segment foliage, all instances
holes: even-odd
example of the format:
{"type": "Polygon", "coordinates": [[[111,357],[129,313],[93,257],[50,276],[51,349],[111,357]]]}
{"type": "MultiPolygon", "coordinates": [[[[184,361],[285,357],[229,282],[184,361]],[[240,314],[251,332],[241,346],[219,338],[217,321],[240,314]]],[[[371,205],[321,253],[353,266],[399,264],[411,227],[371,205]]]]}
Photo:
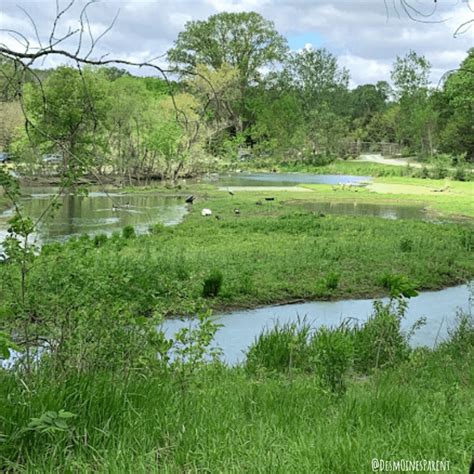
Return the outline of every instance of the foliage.
{"type": "Polygon", "coordinates": [[[202,295],[205,298],[212,297],[216,297],[219,293],[221,289],[223,281],[223,275],[221,271],[217,269],[214,269],[204,281],[202,295]]]}
{"type": "Polygon", "coordinates": [[[370,373],[371,370],[397,365],[408,358],[409,352],[408,338],[401,330],[401,321],[403,317],[406,306],[404,300],[393,300],[386,304],[376,300],[374,304],[374,313],[364,324],[356,325],[353,329],[354,359],[354,369],[358,372],[364,374],[370,373]]]}
{"type": "Polygon", "coordinates": [[[341,393],[345,391],[346,387],[344,379],[351,368],[353,364],[354,350],[354,343],[353,338],[347,326],[343,323],[341,326],[331,329],[324,327],[319,328],[311,338],[309,344],[310,358],[316,374],[320,379],[322,386],[336,393],[341,393]]]}
{"type": "Polygon", "coordinates": [[[100,131],[103,125],[109,105],[108,83],[101,73],[90,69],[82,71],[62,65],[51,73],[43,84],[28,84],[25,88],[25,106],[27,113],[27,117],[31,124],[28,130],[29,144],[34,147],[38,147],[40,156],[44,154],[61,154],[64,173],[73,176],[78,176],[90,167],[100,164],[100,158],[105,148],[100,131]]]}
{"type": "Polygon", "coordinates": [[[54,411],[50,411],[43,413],[39,418],[33,417],[28,425],[27,430],[34,431],[43,434],[47,434],[57,432],[62,432],[67,431],[71,428],[68,425],[68,421],[72,418],[76,417],[76,415],[62,409],[58,412],[54,411]]]}
{"type": "Polygon", "coordinates": [[[281,372],[288,372],[294,369],[309,369],[310,365],[308,341],[310,333],[310,326],[303,319],[302,321],[280,324],[278,323],[273,327],[262,332],[248,350],[246,360],[246,367],[249,372],[257,372],[262,369],[281,372]]]}
{"type": "Polygon", "coordinates": [[[282,60],[286,49],[286,40],[275,31],[273,23],[254,12],[229,13],[225,12],[211,16],[205,21],[192,21],[187,23],[184,30],[179,34],[174,47],[167,53],[171,63],[193,69],[200,64],[212,67],[214,70],[218,70],[226,64],[238,69],[241,83],[245,87],[259,78],[261,68],[273,62],[282,60]]]}

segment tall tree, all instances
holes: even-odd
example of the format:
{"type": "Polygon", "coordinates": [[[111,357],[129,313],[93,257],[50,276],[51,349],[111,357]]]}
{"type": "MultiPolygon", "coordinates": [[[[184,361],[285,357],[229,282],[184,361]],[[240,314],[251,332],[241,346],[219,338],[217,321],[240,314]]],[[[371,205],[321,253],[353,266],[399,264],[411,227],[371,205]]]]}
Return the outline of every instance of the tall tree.
{"type": "Polygon", "coordinates": [[[465,60],[461,63],[460,68],[449,75],[444,84],[443,90],[438,104],[441,114],[441,129],[440,133],[441,147],[443,151],[464,154],[469,161],[474,161],[474,48],[471,48],[465,60]]]}
{"type": "Polygon", "coordinates": [[[86,69],[82,71],[69,67],[63,66],[56,69],[41,86],[30,84],[25,89],[25,105],[30,126],[28,127],[29,137],[34,145],[39,145],[42,152],[61,154],[63,159],[63,171],[75,173],[89,166],[98,165],[97,159],[102,153],[104,143],[100,132],[104,125],[108,103],[107,83],[101,71],[86,69]]]}
{"type": "Polygon", "coordinates": [[[229,67],[238,71],[238,84],[240,100],[235,102],[233,110],[237,117],[234,123],[234,133],[240,133],[249,126],[248,112],[245,102],[245,97],[250,87],[254,85],[261,79],[262,69],[276,62],[283,60],[287,49],[286,39],[276,31],[273,23],[265,19],[257,13],[253,12],[230,13],[224,12],[210,17],[204,21],[194,21],[186,23],[185,30],[180,33],[173,48],[168,51],[168,56],[170,63],[179,68],[194,72],[199,65],[203,65],[220,72],[229,67]]]}
{"type": "Polygon", "coordinates": [[[431,68],[430,62],[423,56],[418,55],[415,51],[411,50],[403,57],[397,56],[391,72],[391,77],[395,87],[395,93],[399,99],[411,97],[417,95],[421,92],[426,91],[429,83],[429,76],[431,68]]]}
{"type": "Polygon", "coordinates": [[[238,70],[242,85],[246,86],[260,77],[260,69],[273,62],[283,60],[287,48],[286,39],[276,31],[273,23],[254,12],[229,13],[225,12],[211,16],[206,21],[190,21],[185,26],[185,30],[180,32],[173,48],[168,51],[168,58],[172,64],[192,70],[199,64],[203,64],[218,69],[227,64],[238,70]]]}
{"type": "Polygon", "coordinates": [[[337,62],[337,58],[325,49],[306,48],[299,52],[292,53],[289,57],[287,61],[284,74],[286,74],[287,79],[293,88],[299,91],[307,108],[313,109],[324,105],[330,108],[332,112],[336,112],[335,108],[339,108],[342,104],[342,98],[346,96],[349,79],[349,73],[346,68],[341,68],[337,62]]]}
{"type": "Polygon", "coordinates": [[[435,144],[434,132],[436,125],[437,115],[431,104],[429,87],[429,78],[431,65],[427,59],[411,50],[403,57],[397,57],[392,70],[391,75],[395,88],[395,93],[400,105],[400,114],[398,123],[399,135],[403,137],[403,142],[413,152],[433,155],[435,144]]]}
{"type": "Polygon", "coordinates": [[[347,122],[344,117],[347,111],[349,72],[338,65],[337,58],[325,49],[306,48],[299,52],[292,53],[287,60],[282,76],[282,81],[287,82],[289,89],[299,97],[301,112],[304,116],[307,135],[305,150],[302,154],[308,155],[323,154],[330,155],[338,152],[338,147],[347,130],[347,122]]]}

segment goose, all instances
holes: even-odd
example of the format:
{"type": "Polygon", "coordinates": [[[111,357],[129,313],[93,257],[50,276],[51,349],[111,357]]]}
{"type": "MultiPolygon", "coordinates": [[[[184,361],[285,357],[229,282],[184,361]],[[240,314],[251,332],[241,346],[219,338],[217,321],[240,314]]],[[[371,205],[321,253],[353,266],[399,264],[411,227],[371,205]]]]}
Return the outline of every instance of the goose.
{"type": "Polygon", "coordinates": [[[201,210],[201,214],[203,217],[210,216],[212,215],[212,211],[210,209],[206,208],[205,208],[201,210]]]}

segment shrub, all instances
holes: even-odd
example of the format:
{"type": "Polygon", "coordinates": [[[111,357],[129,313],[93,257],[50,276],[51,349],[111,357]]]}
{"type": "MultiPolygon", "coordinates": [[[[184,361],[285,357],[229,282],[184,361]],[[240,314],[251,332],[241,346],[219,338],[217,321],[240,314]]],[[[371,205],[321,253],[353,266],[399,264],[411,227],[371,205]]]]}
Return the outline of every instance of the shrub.
{"type": "Polygon", "coordinates": [[[203,287],[202,296],[206,298],[209,297],[216,297],[219,293],[221,289],[223,281],[223,276],[221,270],[213,270],[210,274],[204,281],[203,287]]]}
{"type": "Polygon", "coordinates": [[[326,285],[327,289],[331,290],[335,290],[338,286],[340,277],[338,273],[334,272],[332,272],[327,275],[326,280],[326,285]]]}
{"type": "Polygon", "coordinates": [[[151,226],[150,225],[149,231],[151,234],[156,235],[162,234],[166,229],[165,225],[161,223],[157,223],[151,226]]]}
{"type": "Polygon", "coordinates": [[[298,322],[286,323],[282,325],[278,323],[271,329],[262,332],[248,350],[247,354],[246,367],[250,372],[254,372],[260,369],[279,372],[285,372],[295,369],[309,369],[311,361],[308,342],[310,330],[310,326],[304,321],[296,321],[298,322]]]}
{"type": "Polygon", "coordinates": [[[463,166],[459,166],[457,167],[456,168],[453,177],[454,180],[461,181],[466,181],[467,177],[465,168],[463,166]]]}
{"type": "Polygon", "coordinates": [[[380,282],[383,287],[389,291],[392,298],[407,297],[407,298],[417,296],[416,284],[412,281],[403,275],[396,274],[390,273],[386,273],[380,278],[380,282]]]}
{"type": "Polygon", "coordinates": [[[411,252],[413,249],[413,240],[409,238],[405,237],[403,237],[400,242],[400,250],[403,252],[411,252]]]}
{"type": "Polygon", "coordinates": [[[443,164],[439,163],[437,163],[433,168],[431,172],[431,178],[434,179],[443,179],[447,177],[448,175],[448,170],[443,164]]]}
{"type": "Polygon", "coordinates": [[[128,225],[123,228],[122,233],[123,238],[128,239],[134,238],[136,235],[134,227],[130,225],[128,225]]]}
{"type": "Polygon", "coordinates": [[[469,313],[460,311],[457,316],[456,324],[454,328],[448,330],[449,339],[446,345],[457,354],[465,354],[470,350],[474,350],[474,317],[469,313]]]}
{"type": "Polygon", "coordinates": [[[389,304],[384,304],[380,301],[374,302],[374,314],[369,318],[365,324],[353,327],[354,355],[354,366],[357,372],[368,374],[372,369],[390,367],[396,365],[407,358],[410,352],[407,336],[401,331],[401,320],[403,316],[404,306],[395,308],[393,300],[389,304]]]}
{"type": "Polygon", "coordinates": [[[99,235],[95,235],[93,241],[95,247],[100,247],[104,245],[107,242],[108,238],[106,234],[97,234],[99,235]]]}
{"type": "Polygon", "coordinates": [[[345,391],[344,377],[347,372],[352,366],[353,352],[353,339],[348,326],[343,324],[340,327],[333,329],[322,327],[317,330],[311,339],[310,346],[311,360],[315,371],[321,381],[322,385],[334,392],[340,393],[345,391]]]}

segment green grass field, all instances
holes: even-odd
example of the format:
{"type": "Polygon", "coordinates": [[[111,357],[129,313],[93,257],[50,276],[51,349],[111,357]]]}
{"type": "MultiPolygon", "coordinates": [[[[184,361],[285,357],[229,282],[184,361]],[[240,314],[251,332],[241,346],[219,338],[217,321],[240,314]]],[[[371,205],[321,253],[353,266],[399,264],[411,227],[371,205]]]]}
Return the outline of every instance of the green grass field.
{"type": "Polygon", "coordinates": [[[474,347],[472,343],[461,348],[451,345],[431,351],[415,351],[408,361],[397,367],[376,372],[368,377],[349,379],[346,393],[338,396],[321,387],[317,376],[298,373],[279,375],[265,372],[258,375],[249,375],[241,368],[205,368],[184,383],[175,373],[138,373],[125,377],[112,373],[73,375],[54,379],[46,372],[28,383],[11,374],[0,374],[1,423],[0,464],[6,472],[102,472],[112,473],[187,472],[277,472],[370,473],[372,457],[387,460],[438,460],[451,462],[449,472],[466,474],[473,453],[474,383],[474,347]],[[43,433],[26,429],[32,417],[38,417],[47,411],[66,409],[75,415],[64,428],[43,433]]]}
{"type": "MultiPolygon", "coordinates": [[[[18,297],[21,280],[17,265],[0,264],[0,315],[11,332],[40,341],[50,338],[57,344],[36,370],[0,371],[0,470],[7,472],[134,472],[276,472],[371,473],[371,459],[450,461],[450,472],[466,473],[474,450],[474,346],[472,318],[450,341],[434,349],[409,350],[398,332],[397,316],[386,315],[366,331],[362,339],[324,333],[317,346],[297,358],[298,340],[291,335],[282,346],[277,337],[259,345],[260,356],[284,366],[251,365],[236,367],[202,363],[210,331],[182,339],[181,352],[191,360],[169,367],[157,362],[157,353],[169,346],[156,336],[155,316],[192,313],[204,307],[218,310],[300,300],[387,296],[391,281],[408,281],[423,289],[435,289],[471,280],[474,274],[474,230],[470,219],[440,224],[413,219],[387,220],[376,217],[321,215],[312,207],[319,202],[351,201],[425,206],[452,219],[454,214],[468,216],[472,213],[469,183],[450,183],[450,189],[434,194],[428,188],[439,189],[446,183],[398,178],[375,180],[379,188],[334,190],[329,186],[309,186],[310,191],[241,191],[232,196],[209,185],[189,185],[178,192],[198,196],[184,222],[176,227],[155,226],[149,235],[135,236],[129,228],[122,235],[75,238],[65,244],[49,244],[28,265],[25,299],[18,297]],[[332,377],[344,385],[344,390],[333,390],[332,377]],[[212,208],[213,216],[202,217],[202,208],[212,208]],[[379,365],[379,353],[383,353],[390,363],[379,365]]],[[[177,190],[159,190],[169,194],[177,190]]]]}

